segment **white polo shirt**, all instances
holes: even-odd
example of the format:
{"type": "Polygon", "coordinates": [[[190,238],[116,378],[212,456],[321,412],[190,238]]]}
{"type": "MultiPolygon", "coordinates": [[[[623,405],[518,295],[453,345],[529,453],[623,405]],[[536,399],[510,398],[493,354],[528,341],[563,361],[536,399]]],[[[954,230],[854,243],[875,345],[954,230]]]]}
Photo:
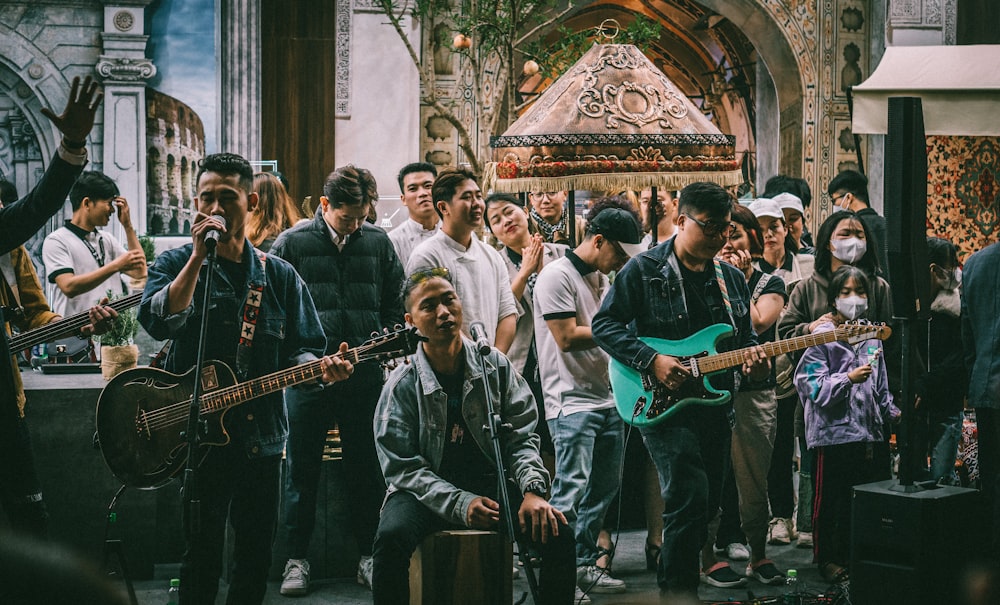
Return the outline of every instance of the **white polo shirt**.
{"type": "Polygon", "coordinates": [[[583,411],[589,411],[615,407],[610,388],[608,368],[609,355],[596,344],[590,349],[567,352],[560,350],[545,320],[574,317],[580,326],[590,326],[609,287],[609,282],[606,276],[583,263],[574,253],[568,252],[566,256],[547,264],[538,275],[533,292],[535,337],[544,401],[546,420],[583,411]]]}
{"type": "Polygon", "coordinates": [[[511,290],[507,269],[503,259],[498,251],[482,242],[474,234],[468,250],[450,237],[442,230],[414,248],[406,264],[406,275],[410,277],[416,270],[434,267],[446,267],[451,275],[452,281],[463,307],[463,331],[468,335],[470,325],[477,320],[483,322],[490,343],[495,343],[496,328],[500,319],[517,314],[517,306],[511,290]]]}
{"type": "Polygon", "coordinates": [[[117,296],[127,293],[126,276],[120,273],[113,274],[98,286],[87,292],[71,298],[55,285],[55,278],[59,275],[66,273],[81,275],[93,272],[127,252],[126,248],[111,234],[98,230],[88,233],[67,221],[66,225],[54,231],[44,239],[42,252],[50,294],[48,298],[51,310],[66,317],[86,311],[106,296],[109,289],[117,296]]]}
{"type": "Polygon", "coordinates": [[[406,266],[409,257],[416,246],[438,233],[440,230],[441,221],[439,220],[432,229],[428,230],[423,228],[421,224],[408,217],[402,224],[388,232],[388,236],[402,265],[406,266]]]}

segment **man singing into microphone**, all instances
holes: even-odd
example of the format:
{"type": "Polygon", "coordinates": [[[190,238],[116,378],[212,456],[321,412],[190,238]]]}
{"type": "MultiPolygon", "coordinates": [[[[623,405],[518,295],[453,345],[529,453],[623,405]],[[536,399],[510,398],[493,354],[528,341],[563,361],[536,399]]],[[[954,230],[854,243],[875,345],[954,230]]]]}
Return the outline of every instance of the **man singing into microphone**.
{"type": "MultiPolygon", "coordinates": [[[[163,368],[174,373],[184,373],[196,363],[203,309],[205,272],[213,248],[217,265],[211,286],[205,359],[227,362],[241,382],[316,359],[324,354],[326,341],[313,301],[292,266],[281,259],[255,250],[245,236],[247,214],[255,208],[259,198],[252,191],[253,171],[248,161],[236,154],[211,154],[202,161],[197,180],[197,209],[203,218],[192,226],[193,243],[161,254],[151,268],[138,318],[153,339],[174,339],[163,368]]],[[[221,570],[227,517],[236,533],[227,604],[250,605],[263,602],[277,517],[281,456],[288,429],[281,392],[244,402],[224,418],[230,441],[226,446],[211,448],[195,476],[195,489],[200,502],[200,532],[190,540],[181,566],[181,603],[214,604],[221,570]]],[[[323,356],[323,384],[347,379],[353,370],[350,362],[323,356]]]]}
{"type": "Polygon", "coordinates": [[[567,605],[573,601],[574,568],[573,539],[564,516],[544,499],[550,479],[540,460],[538,436],[534,432],[538,413],[529,387],[504,356],[491,349],[484,357],[485,378],[476,344],[462,336],[463,308],[446,268],[417,268],[403,283],[405,319],[427,338],[410,363],[396,367],[383,388],[375,417],[376,448],[388,488],[375,539],[373,558],[373,592],[375,605],[409,603],[408,568],[411,554],[424,537],[439,530],[462,528],[489,529],[503,528],[504,507],[517,508],[515,530],[533,541],[542,557],[538,604],[567,605]],[[510,429],[502,438],[503,463],[508,477],[510,503],[498,502],[496,465],[489,433],[483,429],[489,419],[484,381],[489,387],[491,402],[510,429]]]}

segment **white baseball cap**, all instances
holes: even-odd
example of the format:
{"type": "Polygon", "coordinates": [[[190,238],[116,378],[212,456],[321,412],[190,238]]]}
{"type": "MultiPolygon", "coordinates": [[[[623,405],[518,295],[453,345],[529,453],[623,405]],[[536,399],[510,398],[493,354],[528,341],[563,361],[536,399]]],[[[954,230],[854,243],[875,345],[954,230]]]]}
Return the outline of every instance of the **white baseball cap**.
{"type": "Polygon", "coordinates": [[[779,206],[782,210],[787,209],[797,211],[802,214],[804,214],[804,207],[800,198],[793,194],[784,192],[777,195],[772,198],[779,206]]]}
{"type": "Polygon", "coordinates": [[[758,198],[749,205],[749,208],[757,218],[766,217],[770,217],[784,220],[784,215],[780,206],[775,200],[768,198],[758,198]]]}

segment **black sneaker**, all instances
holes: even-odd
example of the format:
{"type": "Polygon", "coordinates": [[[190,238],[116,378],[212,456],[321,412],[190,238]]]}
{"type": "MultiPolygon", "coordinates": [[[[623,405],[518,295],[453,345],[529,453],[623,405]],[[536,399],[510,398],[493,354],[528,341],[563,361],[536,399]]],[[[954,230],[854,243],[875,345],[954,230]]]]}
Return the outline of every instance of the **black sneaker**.
{"type": "Polygon", "coordinates": [[[747,578],[740,575],[730,568],[728,564],[724,562],[719,562],[707,571],[703,572],[701,576],[701,581],[712,586],[723,588],[733,588],[745,586],[747,583],[747,578]]]}
{"type": "Polygon", "coordinates": [[[758,562],[756,566],[748,565],[746,576],[755,578],[762,583],[768,585],[780,585],[785,584],[786,578],[784,574],[778,570],[772,561],[765,559],[758,562]]]}

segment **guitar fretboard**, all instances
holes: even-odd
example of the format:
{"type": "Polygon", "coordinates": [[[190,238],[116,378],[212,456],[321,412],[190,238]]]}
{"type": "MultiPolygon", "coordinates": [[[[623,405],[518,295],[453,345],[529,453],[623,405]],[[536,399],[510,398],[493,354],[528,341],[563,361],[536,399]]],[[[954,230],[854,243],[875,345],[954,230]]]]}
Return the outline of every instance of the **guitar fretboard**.
{"type": "MultiPolygon", "coordinates": [[[[838,330],[832,330],[815,334],[811,334],[773,342],[765,343],[761,345],[768,358],[818,345],[829,343],[838,339],[838,330]]],[[[751,349],[749,347],[690,360],[696,363],[700,374],[707,374],[742,365],[745,361],[745,353],[751,349]]]]}
{"type": "MultiPolygon", "coordinates": [[[[10,338],[9,346],[11,351],[21,351],[36,345],[50,342],[63,337],[79,334],[81,328],[90,323],[88,310],[10,338]]],[[[137,306],[141,303],[143,292],[137,292],[127,296],[111,301],[106,305],[118,312],[137,306]]]]}

